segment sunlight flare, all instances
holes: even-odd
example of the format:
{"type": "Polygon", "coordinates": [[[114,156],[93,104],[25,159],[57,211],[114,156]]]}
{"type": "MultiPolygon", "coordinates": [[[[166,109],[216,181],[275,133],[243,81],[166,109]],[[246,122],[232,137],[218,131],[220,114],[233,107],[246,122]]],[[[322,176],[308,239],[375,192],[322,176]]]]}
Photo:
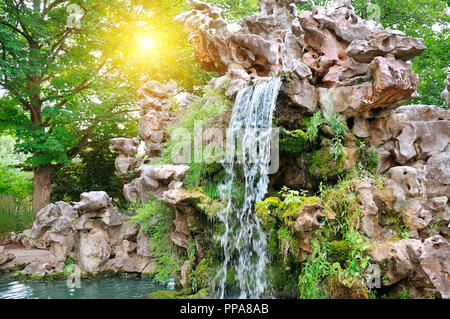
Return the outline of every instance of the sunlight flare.
{"type": "Polygon", "coordinates": [[[142,48],[140,49],[149,50],[155,47],[155,42],[154,38],[150,35],[142,35],[138,40],[139,46],[142,48]]]}

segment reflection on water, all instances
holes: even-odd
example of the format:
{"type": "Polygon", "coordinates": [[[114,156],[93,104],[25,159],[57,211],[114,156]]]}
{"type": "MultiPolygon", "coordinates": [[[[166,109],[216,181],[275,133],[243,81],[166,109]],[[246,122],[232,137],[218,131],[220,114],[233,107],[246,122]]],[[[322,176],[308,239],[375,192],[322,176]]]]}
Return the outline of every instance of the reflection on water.
{"type": "Polygon", "coordinates": [[[59,280],[44,282],[25,282],[13,281],[10,279],[0,277],[0,299],[95,299],[134,299],[147,298],[148,293],[159,290],[170,290],[174,288],[158,284],[149,279],[142,278],[128,278],[116,277],[89,279],[82,279],[80,288],[68,288],[66,280],[59,280]]]}

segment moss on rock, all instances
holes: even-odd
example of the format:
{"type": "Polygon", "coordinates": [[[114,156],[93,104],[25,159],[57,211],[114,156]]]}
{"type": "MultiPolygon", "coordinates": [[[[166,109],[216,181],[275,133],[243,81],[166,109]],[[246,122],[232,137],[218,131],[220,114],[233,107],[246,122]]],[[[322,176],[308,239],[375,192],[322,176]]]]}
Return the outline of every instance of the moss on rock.
{"type": "Polygon", "coordinates": [[[316,177],[321,178],[326,181],[334,179],[340,175],[344,174],[344,164],[341,158],[335,159],[331,153],[329,148],[323,148],[313,153],[312,164],[310,168],[310,173],[316,177]]]}

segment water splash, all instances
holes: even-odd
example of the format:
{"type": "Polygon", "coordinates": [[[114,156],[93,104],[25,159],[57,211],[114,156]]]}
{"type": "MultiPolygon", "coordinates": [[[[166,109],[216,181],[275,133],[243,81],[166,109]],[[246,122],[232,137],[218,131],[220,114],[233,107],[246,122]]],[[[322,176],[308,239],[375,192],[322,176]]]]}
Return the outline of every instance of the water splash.
{"type": "Polygon", "coordinates": [[[225,285],[228,269],[234,269],[239,287],[239,298],[260,298],[264,293],[266,286],[266,279],[265,268],[267,261],[266,248],[267,244],[260,219],[255,216],[254,209],[255,203],[264,199],[268,186],[269,179],[268,174],[271,152],[272,120],[281,81],[278,77],[238,92],[235,103],[227,134],[227,149],[225,157],[222,163],[226,172],[225,182],[219,186],[220,195],[226,200],[227,207],[219,213],[217,217],[224,226],[224,233],[216,236],[223,249],[223,261],[215,281],[216,297],[223,298],[226,293],[225,285]],[[235,172],[241,162],[245,181],[244,185],[245,193],[243,203],[236,203],[233,192],[240,183],[235,172]]]}

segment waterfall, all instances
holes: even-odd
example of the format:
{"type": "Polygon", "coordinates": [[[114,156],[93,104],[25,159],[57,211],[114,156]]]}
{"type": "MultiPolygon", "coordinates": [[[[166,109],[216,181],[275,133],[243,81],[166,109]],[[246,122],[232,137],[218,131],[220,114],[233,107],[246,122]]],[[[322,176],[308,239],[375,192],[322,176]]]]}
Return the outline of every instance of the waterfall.
{"type": "Polygon", "coordinates": [[[224,232],[216,237],[223,248],[223,262],[216,276],[215,285],[217,297],[224,298],[225,294],[225,284],[228,269],[233,269],[236,275],[236,279],[239,284],[239,298],[260,298],[266,289],[266,279],[265,268],[267,261],[266,248],[267,244],[261,221],[254,212],[254,206],[257,201],[263,200],[268,188],[268,171],[270,162],[273,112],[282,81],[278,78],[273,78],[268,81],[261,83],[249,88],[243,89],[238,92],[227,132],[227,148],[225,157],[222,163],[226,172],[225,182],[219,186],[219,192],[228,205],[218,215],[218,220],[224,224],[224,232]],[[245,190],[243,203],[236,203],[233,199],[233,190],[236,190],[236,183],[242,183],[237,180],[236,170],[241,168],[246,182],[242,185],[245,190]]]}

